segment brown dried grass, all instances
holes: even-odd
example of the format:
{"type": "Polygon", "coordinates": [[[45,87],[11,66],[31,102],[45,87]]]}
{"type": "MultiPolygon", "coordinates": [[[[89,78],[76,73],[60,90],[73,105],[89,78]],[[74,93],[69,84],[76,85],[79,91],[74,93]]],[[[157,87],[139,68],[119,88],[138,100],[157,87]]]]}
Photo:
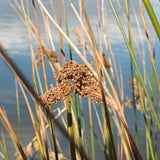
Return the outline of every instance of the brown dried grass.
{"type": "Polygon", "coordinates": [[[7,117],[3,111],[1,107],[0,108],[0,114],[5,122],[14,140],[19,150],[21,157],[23,157],[24,160],[27,160],[28,159],[25,153],[24,152],[24,151],[15,133],[7,117]]]}

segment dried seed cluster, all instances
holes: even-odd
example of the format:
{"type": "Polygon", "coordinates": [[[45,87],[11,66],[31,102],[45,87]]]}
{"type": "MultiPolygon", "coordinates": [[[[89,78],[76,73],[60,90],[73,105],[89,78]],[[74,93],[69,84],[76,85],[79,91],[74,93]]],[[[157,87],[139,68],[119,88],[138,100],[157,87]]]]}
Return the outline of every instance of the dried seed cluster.
{"type": "MultiPolygon", "coordinates": [[[[138,85],[138,81],[136,77],[133,77],[133,84],[132,81],[131,77],[129,82],[131,87],[133,86],[133,90],[131,91],[132,95],[134,92],[134,99],[136,102],[136,107],[138,111],[139,109],[142,113],[142,106],[140,98],[140,94],[138,85]]],[[[126,96],[127,102],[126,100],[125,106],[129,106],[127,107],[132,108],[133,100],[132,100],[127,97],[126,96]]],[[[142,93],[143,99],[146,97],[143,87],[142,89],[142,93]]],[[[148,111],[148,108],[147,109],[148,111]]]]}
{"type": "MultiPolygon", "coordinates": [[[[42,49],[44,54],[45,52],[44,57],[45,60],[46,56],[47,55],[51,58],[53,62],[58,62],[59,60],[58,53],[57,52],[50,49],[46,50],[43,46],[42,49]]],[[[38,58],[36,62],[37,66],[40,67],[41,67],[42,61],[41,53],[40,46],[39,46],[36,53],[35,52],[35,57],[39,57],[38,58]]]]}
{"type": "MultiPolygon", "coordinates": [[[[74,30],[75,38],[76,38],[78,42],[78,46],[83,46],[84,45],[85,50],[91,53],[92,57],[93,56],[93,52],[85,42],[84,39],[82,30],[79,28],[74,28],[74,30]]],[[[102,58],[105,68],[109,68],[110,69],[111,68],[111,64],[109,60],[107,60],[106,55],[103,51],[102,54],[102,58]]]]}
{"type": "Polygon", "coordinates": [[[93,75],[85,64],[78,64],[76,61],[72,60],[71,60],[63,66],[59,73],[55,75],[56,83],[57,81],[57,85],[55,88],[52,84],[50,90],[46,92],[43,96],[41,96],[44,103],[47,104],[57,103],[59,101],[63,98],[64,99],[72,93],[72,92],[77,93],[78,93],[80,98],[85,97],[91,97],[93,101],[94,102],[99,103],[99,100],[101,100],[101,92],[98,81],[95,79],[93,75]]]}

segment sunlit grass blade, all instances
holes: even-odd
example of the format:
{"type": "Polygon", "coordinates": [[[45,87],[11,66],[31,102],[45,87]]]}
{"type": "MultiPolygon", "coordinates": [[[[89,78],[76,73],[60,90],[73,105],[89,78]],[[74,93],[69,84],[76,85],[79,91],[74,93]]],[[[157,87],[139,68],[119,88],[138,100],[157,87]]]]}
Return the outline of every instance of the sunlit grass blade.
{"type": "Polygon", "coordinates": [[[20,142],[22,143],[22,136],[21,123],[20,112],[19,99],[18,88],[16,78],[15,80],[15,85],[16,91],[16,95],[17,109],[17,113],[18,121],[19,135],[20,142]]]}
{"type": "Polygon", "coordinates": [[[131,48],[130,47],[129,42],[123,28],[118,16],[111,0],[109,0],[110,4],[116,19],[121,32],[126,44],[132,59],[133,59],[133,60],[137,74],[137,77],[138,75],[140,81],[142,84],[142,85],[144,88],[148,102],[152,111],[157,124],[160,131],[160,124],[156,113],[152,102],[149,95],[148,90],[146,87],[146,86],[143,79],[140,71],[136,60],[131,48]]]}
{"type": "Polygon", "coordinates": [[[94,142],[93,129],[92,116],[91,102],[90,97],[88,100],[89,113],[90,125],[91,142],[92,150],[92,159],[95,160],[95,151],[94,142]]]}
{"type": "MultiPolygon", "coordinates": [[[[62,67],[64,65],[65,61],[65,57],[64,44],[63,37],[61,33],[59,31],[59,37],[61,49],[61,55],[62,67]]],[[[59,20],[59,24],[60,28],[62,28],[62,24],[61,15],[61,0],[57,0],[58,6],[59,20]]]]}
{"type": "MultiPolygon", "coordinates": [[[[66,33],[69,38],[69,32],[67,20],[67,15],[66,14],[65,7],[64,0],[62,0],[63,6],[64,15],[65,23],[66,33]]],[[[72,53],[70,44],[68,43],[69,52],[70,58],[70,60],[74,59],[72,57],[72,53]]]]}
{"type": "Polygon", "coordinates": [[[32,0],[33,7],[34,11],[35,18],[37,30],[38,31],[38,35],[40,50],[42,60],[42,64],[44,76],[45,86],[47,92],[48,89],[48,85],[47,81],[46,70],[44,61],[43,48],[40,34],[38,21],[37,16],[35,5],[34,0],[32,0]]]}
{"type": "MultiPolygon", "coordinates": [[[[155,58],[154,37],[153,38],[153,52],[152,54],[150,40],[149,41],[149,36],[146,23],[144,16],[144,13],[142,7],[141,1],[139,1],[141,12],[144,28],[146,34],[147,42],[149,50],[150,56],[151,59],[153,72],[152,77],[152,82],[151,95],[151,99],[153,103],[154,105],[155,103],[155,108],[156,110],[157,106],[154,96],[155,98],[154,94],[155,84],[154,86],[155,81],[156,81],[158,92],[160,93],[159,87],[159,83],[157,73],[155,67],[155,58]]],[[[150,137],[147,136],[146,142],[147,146],[147,157],[151,158],[150,157],[154,158],[153,157],[153,154],[156,155],[156,152],[156,150],[150,150],[151,142],[148,142],[148,138],[152,139],[150,141],[154,138],[152,137],[153,129],[153,114],[151,110],[150,123],[150,137]],[[154,152],[155,152],[154,154],[153,152],[154,152]]]]}
{"type": "Polygon", "coordinates": [[[58,151],[57,146],[55,133],[53,121],[52,116],[52,110],[50,105],[48,106],[49,110],[48,108],[47,113],[49,121],[50,128],[52,137],[53,145],[54,143],[55,154],[56,160],[58,160],[58,151]]]}
{"type": "Polygon", "coordinates": [[[11,135],[12,135],[15,142],[18,148],[20,153],[21,153],[21,155],[24,160],[28,160],[28,159],[25,154],[23,149],[16,135],[16,134],[13,129],[9,121],[8,120],[8,119],[3,111],[1,107],[0,108],[0,113],[6,124],[11,133],[11,135]]]}
{"type": "MultiPolygon", "coordinates": [[[[138,66],[134,55],[132,50],[130,46],[129,47],[129,43],[126,36],[120,21],[117,14],[115,9],[112,3],[112,1],[109,1],[112,9],[116,18],[118,24],[124,39],[130,53],[131,57],[133,60],[137,74],[138,77],[144,88],[145,92],[147,96],[146,96],[147,98],[152,111],[154,112],[154,117],[156,117],[155,119],[157,120],[155,121],[159,123],[159,121],[157,117],[156,113],[154,109],[153,104],[150,98],[148,91],[144,82],[138,66]]],[[[152,145],[150,145],[151,150],[152,149],[152,145]]],[[[139,86],[140,92],[141,90],[140,88],[142,87],[139,86]]],[[[141,98],[141,102],[143,101],[141,98]]],[[[147,124],[147,121],[146,122],[147,124]]]]}
{"type": "Polygon", "coordinates": [[[41,155],[43,160],[47,159],[45,157],[45,156],[42,144],[41,140],[40,135],[36,126],[36,122],[35,122],[33,113],[30,106],[29,102],[25,93],[22,85],[21,84],[20,82],[19,85],[20,87],[26,102],[30,115],[32,122],[34,128],[35,134],[36,135],[40,150],[41,155]]]}
{"type": "Polygon", "coordinates": [[[8,155],[6,147],[4,133],[2,129],[1,131],[0,144],[0,151],[1,149],[0,153],[0,157],[3,159],[7,160],[8,159],[8,155]]]}
{"type": "MultiPolygon", "coordinates": [[[[83,148],[83,142],[82,137],[83,139],[82,135],[83,137],[83,132],[82,130],[83,128],[81,123],[83,122],[81,121],[82,119],[80,112],[80,107],[81,107],[79,103],[79,101],[78,94],[72,94],[71,97],[72,98],[71,101],[73,113],[72,116],[74,113],[74,117],[73,118],[77,120],[75,121],[74,119],[74,127],[75,133],[75,137],[77,140],[80,147],[81,148],[83,148]]],[[[81,157],[82,159],[84,158],[82,157],[81,157]]]]}
{"type": "MultiPolygon", "coordinates": [[[[127,0],[125,2],[126,6],[127,18],[128,30],[129,38],[129,42],[130,46],[134,53],[135,53],[134,45],[133,43],[132,34],[130,20],[129,5],[129,1],[127,0]]],[[[137,149],[138,147],[138,133],[137,120],[136,105],[135,99],[134,88],[132,84],[132,92],[133,90],[132,97],[133,104],[134,114],[134,120],[135,130],[135,134],[137,149]]],[[[130,55],[130,60],[131,76],[131,80],[133,85],[133,77],[134,79],[133,70],[134,70],[133,67],[133,61],[130,55]]],[[[136,55],[135,56],[136,58],[136,55]]]]}
{"type": "Polygon", "coordinates": [[[159,39],[160,41],[160,26],[157,18],[155,14],[153,9],[149,0],[143,0],[143,2],[145,6],[149,16],[154,28],[159,39]]]}
{"type": "MultiPolygon", "coordinates": [[[[45,86],[46,92],[48,89],[48,85],[47,81],[46,70],[44,61],[43,48],[40,34],[38,22],[36,10],[34,0],[32,0],[32,1],[34,12],[36,23],[38,34],[40,48],[42,60],[42,64],[44,76],[45,86]]],[[[55,137],[53,122],[51,116],[51,106],[49,106],[49,113],[50,111],[49,115],[51,124],[51,128],[53,140],[53,142],[55,149],[56,160],[58,160],[58,154],[56,142],[55,137]]],[[[45,141],[45,146],[46,156],[48,157],[47,160],[49,157],[49,155],[46,142],[45,141]]]]}

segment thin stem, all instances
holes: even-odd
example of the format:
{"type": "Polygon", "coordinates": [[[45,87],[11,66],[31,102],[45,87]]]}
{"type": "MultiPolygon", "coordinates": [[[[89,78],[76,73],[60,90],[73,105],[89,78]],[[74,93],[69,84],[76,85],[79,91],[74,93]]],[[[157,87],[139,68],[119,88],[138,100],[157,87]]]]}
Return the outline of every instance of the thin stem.
{"type": "MultiPolygon", "coordinates": [[[[73,139],[74,137],[74,131],[73,126],[72,119],[71,104],[70,99],[68,96],[68,101],[65,102],[67,102],[66,105],[67,109],[66,107],[67,113],[68,127],[68,132],[73,139]]],[[[76,157],[74,145],[71,143],[70,142],[70,146],[71,158],[72,160],[76,160],[76,157]]]]}
{"type": "MultiPolygon", "coordinates": [[[[133,91],[132,96],[133,104],[134,116],[135,132],[136,144],[138,148],[138,135],[137,120],[136,110],[135,97],[134,91],[133,80],[133,76],[134,78],[133,73],[133,61],[131,57],[131,54],[130,57],[130,63],[131,73],[132,89],[132,93],[133,91]]],[[[131,27],[130,22],[129,7],[129,1],[127,0],[125,0],[126,5],[127,17],[128,26],[129,42],[130,46],[134,53],[135,53],[134,48],[132,37],[131,27]]]]}
{"type": "Polygon", "coordinates": [[[52,115],[51,104],[50,106],[49,104],[48,109],[46,109],[47,114],[49,119],[50,128],[51,130],[53,143],[55,151],[55,154],[56,160],[58,160],[58,152],[57,148],[56,139],[54,128],[53,119],[52,120],[52,115]]]}
{"type": "MultiPolygon", "coordinates": [[[[64,46],[63,37],[61,33],[59,32],[60,43],[61,47],[61,53],[62,67],[64,65],[65,61],[65,57],[64,46]]],[[[59,24],[60,28],[62,28],[61,15],[61,7],[60,0],[57,0],[58,4],[59,18],[59,24]]]]}
{"type": "MultiPolygon", "coordinates": [[[[66,13],[65,8],[64,0],[62,0],[63,4],[64,15],[65,23],[66,33],[69,38],[69,33],[68,26],[66,13]]],[[[70,60],[74,59],[72,57],[72,53],[70,44],[68,43],[69,52],[70,58],[70,60]]]]}
{"type": "Polygon", "coordinates": [[[88,98],[89,114],[90,124],[90,131],[91,137],[92,151],[92,159],[95,160],[95,153],[94,142],[93,129],[92,119],[92,115],[91,102],[90,98],[88,98]]]}
{"type": "Polygon", "coordinates": [[[32,1],[34,12],[36,23],[38,33],[38,37],[39,41],[40,49],[42,60],[42,64],[44,76],[45,85],[46,89],[47,92],[48,89],[48,85],[47,81],[46,72],[44,60],[43,49],[41,38],[40,34],[38,21],[37,16],[35,5],[34,0],[32,0],[32,1]]]}
{"type": "Polygon", "coordinates": [[[20,142],[22,142],[22,138],[21,131],[22,133],[21,126],[21,122],[20,113],[19,100],[18,88],[17,84],[17,80],[15,79],[16,95],[17,109],[18,123],[19,132],[19,136],[20,142]]]}
{"type": "Polygon", "coordinates": [[[17,146],[20,152],[22,157],[24,160],[28,160],[27,156],[26,156],[22,147],[13,129],[11,125],[6,116],[1,107],[0,108],[0,113],[3,119],[8,127],[9,131],[10,129],[11,135],[12,135],[17,146]]]}
{"type": "Polygon", "coordinates": [[[156,16],[152,7],[149,0],[143,0],[145,6],[151,21],[153,25],[159,39],[160,41],[160,26],[156,16]]]}

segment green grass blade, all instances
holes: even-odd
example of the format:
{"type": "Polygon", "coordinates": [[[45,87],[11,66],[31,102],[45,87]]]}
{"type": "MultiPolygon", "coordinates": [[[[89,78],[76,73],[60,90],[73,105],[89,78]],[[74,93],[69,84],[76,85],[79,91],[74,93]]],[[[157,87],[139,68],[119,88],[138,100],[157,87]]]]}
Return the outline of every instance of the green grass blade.
{"type": "MultiPolygon", "coordinates": [[[[126,6],[127,18],[128,26],[129,42],[130,46],[133,51],[133,53],[135,53],[134,44],[133,45],[132,35],[130,22],[129,7],[129,1],[127,0],[125,0],[126,6]]],[[[135,133],[136,144],[138,148],[138,133],[137,122],[136,107],[135,99],[134,88],[132,84],[132,91],[133,91],[132,95],[133,105],[134,117],[135,133]]],[[[131,76],[131,80],[133,85],[133,76],[134,78],[133,71],[133,61],[130,55],[130,60],[131,76]]]]}
{"type": "MultiPolygon", "coordinates": [[[[74,130],[72,121],[72,117],[71,104],[69,96],[68,99],[67,104],[68,102],[67,107],[67,115],[68,127],[68,131],[72,138],[74,138],[74,130]]],[[[74,146],[71,142],[70,144],[71,159],[73,160],[76,160],[76,154],[74,146]]]]}
{"type": "Polygon", "coordinates": [[[87,141],[88,143],[87,138],[86,131],[86,127],[85,123],[86,125],[85,121],[85,117],[83,111],[82,105],[82,101],[80,101],[80,107],[79,107],[81,118],[82,116],[82,122],[81,120],[82,124],[83,132],[82,130],[83,140],[82,138],[83,142],[82,141],[83,145],[83,146],[87,154],[88,154],[88,145],[87,141]]]}
{"type": "Polygon", "coordinates": [[[50,105],[49,104],[47,112],[49,124],[52,137],[53,145],[54,145],[55,153],[56,160],[60,159],[58,157],[58,151],[56,141],[56,139],[54,127],[52,116],[52,110],[50,105]]]}
{"type": "MultiPolygon", "coordinates": [[[[66,13],[65,8],[64,0],[63,0],[63,4],[64,16],[65,23],[66,33],[69,38],[69,33],[68,26],[66,13]]],[[[72,53],[70,44],[68,43],[69,52],[70,58],[70,60],[74,59],[72,57],[72,53]]]]}
{"type": "Polygon", "coordinates": [[[89,99],[88,97],[88,101],[89,105],[88,103],[89,109],[89,114],[90,124],[90,128],[91,140],[92,154],[92,159],[95,160],[95,151],[94,142],[93,129],[92,116],[91,103],[90,97],[89,99]]]}
{"type": "Polygon", "coordinates": [[[143,0],[144,4],[149,16],[154,28],[159,39],[160,41],[160,26],[158,22],[157,18],[151,5],[149,0],[143,0]]]}
{"type": "Polygon", "coordinates": [[[147,112],[146,107],[144,102],[142,90],[141,89],[140,90],[141,86],[139,82],[138,84],[140,95],[140,99],[142,107],[142,110],[144,118],[146,130],[146,139],[147,137],[146,142],[146,146],[148,159],[150,157],[152,157],[152,159],[155,159],[154,154],[152,143],[152,139],[150,131],[150,127],[147,120],[147,112]]]}
{"type": "Polygon", "coordinates": [[[156,113],[152,102],[150,97],[146,86],[143,79],[139,68],[133,52],[129,44],[129,42],[125,33],[122,25],[120,21],[117,13],[112,2],[112,0],[109,0],[110,5],[117,21],[118,25],[123,37],[128,49],[132,59],[133,59],[133,60],[137,74],[137,77],[138,75],[140,81],[142,84],[142,85],[144,88],[145,93],[150,107],[153,113],[153,115],[157,124],[157,125],[160,131],[160,123],[156,113]]]}
{"type": "Polygon", "coordinates": [[[19,140],[21,144],[22,142],[22,137],[21,133],[22,133],[21,127],[21,123],[20,112],[19,99],[18,88],[17,84],[17,80],[15,79],[16,95],[17,109],[17,114],[18,122],[19,136],[19,140]]]}
{"type": "MultiPolygon", "coordinates": [[[[82,131],[81,122],[80,111],[80,107],[78,101],[78,96],[76,93],[75,95],[76,109],[76,115],[77,119],[78,123],[77,121],[78,126],[79,136],[79,144],[81,148],[83,147],[82,136],[82,134],[81,129],[82,131]]],[[[82,157],[81,157],[82,159],[84,158],[82,157]]]]}
{"type": "MultiPolygon", "coordinates": [[[[7,160],[8,160],[8,156],[5,144],[3,142],[5,141],[4,137],[1,138],[0,136],[0,150],[1,150],[0,154],[3,154],[1,155],[0,156],[1,157],[0,160],[1,158],[7,160]]],[[[3,133],[2,132],[2,134],[3,134],[3,133]]]]}

